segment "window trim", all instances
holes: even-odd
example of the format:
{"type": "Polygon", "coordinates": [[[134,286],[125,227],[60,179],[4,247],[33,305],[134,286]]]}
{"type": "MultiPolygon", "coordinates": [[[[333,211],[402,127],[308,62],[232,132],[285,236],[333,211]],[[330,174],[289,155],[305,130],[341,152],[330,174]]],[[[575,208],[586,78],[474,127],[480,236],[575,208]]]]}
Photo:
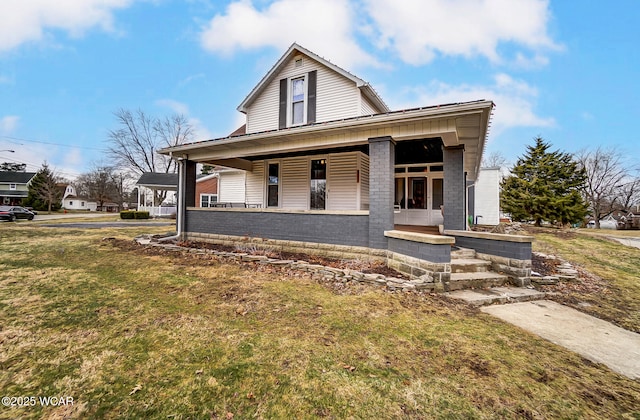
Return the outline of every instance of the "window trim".
{"type": "Polygon", "coordinates": [[[287,127],[294,127],[304,125],[307,123],[308,95],[308,73],[303,74],[295,76],[287,79],[287,127]],[[303,85],[304,97],[302,101],[303,102],[302,117],[302,122],[298,123],[294,123],[293,118],[293,107],[294,103],[301,101],[294,102],[293,97],[293,83],[297,80],[303,80],[303,85]]]}
{"type": "Polygon", "coordinates": [[[18,190],[17,189],[17,185],[16,183],[12,183],[9,185],[9,189],[12,191],[18,190]]]}
{"type": "Polygon", "coordinates": [[[265,187],[264,204],[264,208],[281,208],[282,204],[282,160],[266,160],[265,163],[265,187]],[[269,206],[269,185],[277,185],[277,197],[278,201],[276,206],[269,206]],[[270,184],[269,173],[269,166],[273,164],[278,165],[278,180],[277,184],[270,184]]]}
{"type": "Polygon", "coordinates": [[[211,203],[217,203],[218,201],[218,194],[208,193],[200,193],[199,202],[201,208],[212,208],[211,203]],[[207,207],[203,206],[203,198],[207,196],[207,207]],[[215,201],[212,201],[211,198],[215,198],[215,201]]]}

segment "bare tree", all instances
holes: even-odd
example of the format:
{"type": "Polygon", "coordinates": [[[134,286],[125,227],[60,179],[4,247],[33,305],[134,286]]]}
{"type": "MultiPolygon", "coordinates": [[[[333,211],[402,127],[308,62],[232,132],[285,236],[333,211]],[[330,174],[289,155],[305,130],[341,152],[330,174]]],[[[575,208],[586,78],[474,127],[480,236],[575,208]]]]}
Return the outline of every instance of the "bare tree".
{"type": "Polygon", "coordinates": [[[630,179],[630,173],[625,164],[623,155],[617,150],[598,147],[594,150],[581,150],[576,155],[576,159],[585,170],[587,177],[584,192],[584,198],[589,204],[594,220],[596,229],[600,229],[600,219],[619,209],[626,210],[638,193],[638,185],[630,179]]]}
{"type": "MultiPolygon", "coordinates": [[[[121,109],[114,113],[120,128],[109,130],[108,139],[110,144],[107,154],[113,160],[116,167],[140,175],[145,172],[177,173],[177,163],[168,156],[156,153],[160,149],[189,142],[194,137],[194,129],[183,115],[173,115],[162,119],[149,116],[141,110],[132,111],[121,109]]],[[[156,202],[162,202],[166,197],[166,191],[156,191],[156,202]]]]}
{"type": "Polygon", "coordinates": [[[116,168],[110,166],[98,165],[90,172],[80,175],[75,182],[78,193],[98,203],[98,207],[102,208],[105,202],[116,202],[121,209],[127,195],[127,182],[128,178],[125,174],[118,172],[116,168]]]}
{"type": "Polygon", "coordinates": [[[498,167],[502,169],[508,167],[508,161],[500,151],[493,151],[487,155],[483,157],[482,164],[483,167],[487,167],[491,168],[498,167]]]}

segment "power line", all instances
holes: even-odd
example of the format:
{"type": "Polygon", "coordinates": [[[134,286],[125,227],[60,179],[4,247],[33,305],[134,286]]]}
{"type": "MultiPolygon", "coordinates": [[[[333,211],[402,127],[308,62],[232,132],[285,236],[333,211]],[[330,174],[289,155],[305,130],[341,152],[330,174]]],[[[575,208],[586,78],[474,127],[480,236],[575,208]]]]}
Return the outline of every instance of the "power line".
{"type": "Polygon", "coordinates": [[[53,145],[62,147],[75,148],[100,151],[103,152],[107,152],[107,149],[90,147],[86,146],[71,145],[58,143],[40,141],[38,140],[33,140],[8,136],[0,135],[0,137],[5,139],[14,140],[12,143],[19,144],[21,143],[15,143],[15,141],[21,141],[40,144],[53,145]]]}

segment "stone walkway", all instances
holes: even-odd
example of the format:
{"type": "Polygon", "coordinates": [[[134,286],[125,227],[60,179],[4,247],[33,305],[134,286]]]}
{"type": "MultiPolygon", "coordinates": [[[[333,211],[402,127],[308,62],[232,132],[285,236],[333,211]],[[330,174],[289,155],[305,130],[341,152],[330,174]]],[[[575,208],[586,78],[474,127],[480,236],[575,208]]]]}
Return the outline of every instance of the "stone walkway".
{"type": "Polygon", "coordinates": [[[450,297],[461,299],[475,306],[488,305],[492,303],[510,303],[502,305],[482,306],[482,311],[538,335],[547,340],[571,350],[596,363],[602,363],[614,371],[633,379],[640,379],[640,335],[621,328],[563,305],[543,299],[544,294],[531,289],[515,288],[495,288],[486,290],[467,290],[448,293],[450,297]]]}

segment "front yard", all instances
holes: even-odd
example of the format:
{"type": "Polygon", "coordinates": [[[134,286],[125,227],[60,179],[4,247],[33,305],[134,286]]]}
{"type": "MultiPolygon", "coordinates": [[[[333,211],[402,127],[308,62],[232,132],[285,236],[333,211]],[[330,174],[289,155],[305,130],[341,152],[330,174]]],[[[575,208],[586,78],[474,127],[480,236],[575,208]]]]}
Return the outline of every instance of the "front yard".
{"type": "MultiPolygon", "coordinates": [[[[36,399],[35,405],[0,407],[0,418],[362,418],[640,418],[640,383],[620,376],[575,354],[441,295],[389,292],[362,285],[328,284],[311,280],[306,274],[253,264],[239,265],[210,256],[132,247],[127,241],[142,232],[163,232],[163,228],[129,228],[90,230],[47,228],[23,224],[0,226],[0,388],[7,397],[72,397],[72,404],[47,405],[36,399]]],[[[640,301],[633,260],[621,264],[611,284],[629,295],[627,299],[640,301]]],[[[625,310],[619,323],[635,329],[634,318],[625,310]]],[[[611,248],[617,259],[637,258],[638,253],[622,254],[621,248],[611,248]]],[[[544,238],[545,246],[561,249],[566,245],[544,238]]],[[[589,257],[585,264],[606,264],[610,257],[601,261],[589,257]]],[[[580,246],[601,246],[599,241],[580,246]]],[[[598,275],[607,277],[607,267],[598,275]]]]}

